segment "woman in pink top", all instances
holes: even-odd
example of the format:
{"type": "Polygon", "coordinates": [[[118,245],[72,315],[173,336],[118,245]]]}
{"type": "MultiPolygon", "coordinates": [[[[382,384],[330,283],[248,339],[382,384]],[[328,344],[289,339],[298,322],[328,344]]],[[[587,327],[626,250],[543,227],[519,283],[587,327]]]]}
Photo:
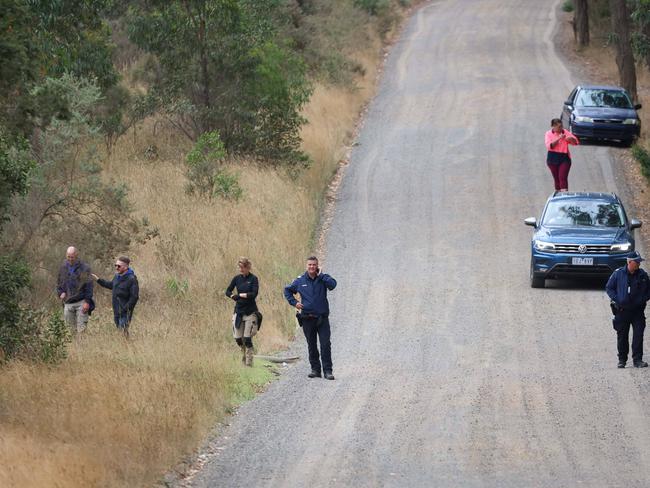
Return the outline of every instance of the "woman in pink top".
{"type": "Polygon", "coordinates": [[[569,150],[569,145],[579,145],[579,140],[572,133],[564,129],[560,119],[554,118],[551,122],[551,130],[547,131],[545,135],[545,144],[548,150],[547,157],[547,164],[553,176],[556,191],[568,191],[568,175],[571,165],[571,158],[569,150]]]}

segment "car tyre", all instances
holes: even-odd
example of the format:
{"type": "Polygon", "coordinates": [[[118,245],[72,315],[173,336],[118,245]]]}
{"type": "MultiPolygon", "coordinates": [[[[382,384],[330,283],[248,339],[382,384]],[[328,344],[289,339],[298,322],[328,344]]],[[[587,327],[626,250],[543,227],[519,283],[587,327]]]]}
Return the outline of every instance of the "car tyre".
{"type": "Polygon", "coordinates": [[[533,263],[531,260],[530,273],[530,284],[531,288],[544,288],[545,286],[545,278],[543,277],[537,276],[534,272],[533,263]]]}

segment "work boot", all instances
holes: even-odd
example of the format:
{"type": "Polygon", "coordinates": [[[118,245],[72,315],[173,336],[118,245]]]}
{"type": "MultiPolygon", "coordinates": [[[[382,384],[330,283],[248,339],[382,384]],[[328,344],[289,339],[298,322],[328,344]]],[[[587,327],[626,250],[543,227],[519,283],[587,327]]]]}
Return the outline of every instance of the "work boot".
{"type": "Polygon", "coordinates": [[[620,359],[617,366],[620,370],[621,369],[625,368],[626,364],[626,361],[620,361],[620,359]]]}
{"type": "Polygon", "coordinates": [[[245,357],[245,365],[252,368],[253,364],[254,348],[252,347],[248,347],[250,348],[246,348],[245,357]]]}
{"type": "Polygon", "coordinates": [[[634,361],[634,367],[637,368],[643,368],[648,367],[648,363],[641,360],[637,361],[634,361]]]}
{"type": "Polygon", "coordinates": [[[246,363],[246,347],[242,345],[240,347],[242,354],[242,358],[241,360],[243,365],[247,364],[246,363]]]}
{"type": "Polygon", "coordinates": [[[325,372],[324,374],[324,378],[328,380],[335,380],[335,378],[332,372],[325,372]]]}
{"type": "Polygon", "coordinates": [[[319,371],[313,370],[307,375],[309,379],[310,378],[320,378],[321,376],[321,372],[319,371]]]}

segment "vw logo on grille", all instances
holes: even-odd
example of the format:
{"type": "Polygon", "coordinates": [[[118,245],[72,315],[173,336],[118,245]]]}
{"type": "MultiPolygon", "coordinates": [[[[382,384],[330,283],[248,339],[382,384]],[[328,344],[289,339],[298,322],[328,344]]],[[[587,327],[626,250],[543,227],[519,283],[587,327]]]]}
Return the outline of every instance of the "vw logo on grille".
{"type": "Polygon", "coordinates": [[[581,253],[585,253],[587,250],[587,246],[583,244],[578,246],[578,252],[581,253]]]}

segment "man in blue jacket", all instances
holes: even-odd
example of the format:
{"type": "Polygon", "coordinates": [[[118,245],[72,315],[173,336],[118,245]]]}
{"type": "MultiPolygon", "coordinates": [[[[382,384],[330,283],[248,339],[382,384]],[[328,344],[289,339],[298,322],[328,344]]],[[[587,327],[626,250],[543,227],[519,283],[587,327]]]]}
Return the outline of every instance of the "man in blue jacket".
{"type": "Polygon", "coordinates": [[[284,295],[290,305],[295,306],[298,311],[296,315],[299,323],[302,328],[307,341],[311,371],[308,375],[309,378],[321,377],[321,360],[324,377],[329,380],[334,380],[331,353],[329,313],[329,304],[327,298],[327,292],[333,290],[337,284],[336,280],[329,275],[320,271],[318,259],[314,256],[307,258],[306,272],[284,288],[284,295]],[[320,343],[320,358],[317,343],[317,336],[320,343]],[[295,297],[296,293],[300,295],[300,303],[295,297]]]}
{"type": "Polygon", "coordinates": [[[126,256],[121,256],[116,260],[115,267],[115,275],[111,281],[105,280],[100,278],[96,275],[92,274],[93,279],[97,280],[98,284],[103,287],[112,290],[112,304],[114,315],[114,321],[117,328],[124,334],[125,338],[129,339],[129,328],[132,318],[134,309],[139,299],[139,286],[137,278],[134,272],[130,267],[130,259],[126,256]]]}
{"type": "Polygon", "coordinates": [[[647,273],[639,265],[644,259],[635,251],[627,259],[627,265],[616,270],[610,277],[606,286],[606,291],[611,301],[611,307],[614,315],[613,326],[617,333],[618,363],[618,368],[625,368],[629,350],[629,330],[631,325],[633,329],[632,354],[634,367],[647,367],[648,363],[643,361],[643,340],[644,330],[646,325],[644,311],[646,307],[646,303],[650,298],[650,280],[647,273]]]}

